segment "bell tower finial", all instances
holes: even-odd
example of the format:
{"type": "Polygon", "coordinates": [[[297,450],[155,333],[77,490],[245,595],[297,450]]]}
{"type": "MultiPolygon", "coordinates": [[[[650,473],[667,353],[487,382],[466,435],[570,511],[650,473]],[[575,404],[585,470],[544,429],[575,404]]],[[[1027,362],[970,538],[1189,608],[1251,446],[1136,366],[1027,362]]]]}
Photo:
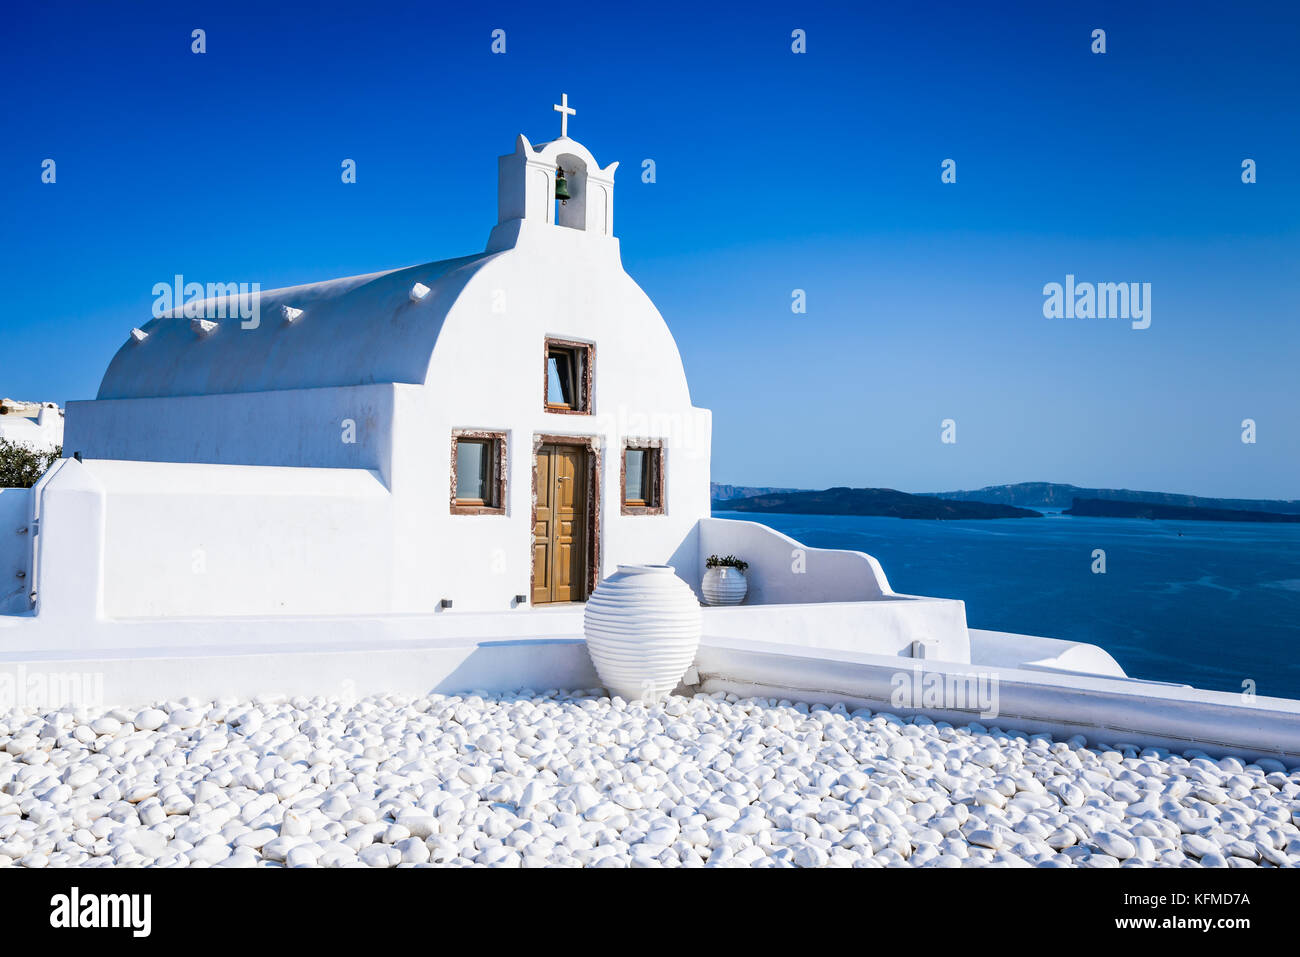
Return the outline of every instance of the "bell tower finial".
{"type": "Polygon", "coordinates": [[[569,107],[567,99],[567,93],[562,93],[561,104],[554,105],[553,109],[561,114],[561,138],[567,138],[567,123],[569,116],[576,115],[576,110],[569,107]]]}

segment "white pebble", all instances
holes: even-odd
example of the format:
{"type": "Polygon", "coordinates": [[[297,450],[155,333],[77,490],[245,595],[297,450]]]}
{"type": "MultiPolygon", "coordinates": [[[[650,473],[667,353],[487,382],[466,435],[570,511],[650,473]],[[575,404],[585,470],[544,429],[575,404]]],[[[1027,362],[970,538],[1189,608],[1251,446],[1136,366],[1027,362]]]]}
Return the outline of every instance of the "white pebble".
{"type": "Polygon", "coordinates": [[[145,731],[154,731],[161,727],[167,720],[167,713],[155,708],[149,708],[138,712],[132,723],[139,729],[145,731]]]}
{"type": "Polygon", "coordinates": [[[0,866],[158,865],[383,867],[432,865],[523,866],[994,866],[1300,866],[1300,772],[1269,759],[1217,758],[1122,745],[1091,751],[1080,737],[1065,743],[988,728],[730,696],[671,697],[652,707],[587,695],[550,692],[544,695],[379,696],[353,701],[267,697],[256,701],[178,702],[80,717],[69,712],[0,714],[0,866]]]}

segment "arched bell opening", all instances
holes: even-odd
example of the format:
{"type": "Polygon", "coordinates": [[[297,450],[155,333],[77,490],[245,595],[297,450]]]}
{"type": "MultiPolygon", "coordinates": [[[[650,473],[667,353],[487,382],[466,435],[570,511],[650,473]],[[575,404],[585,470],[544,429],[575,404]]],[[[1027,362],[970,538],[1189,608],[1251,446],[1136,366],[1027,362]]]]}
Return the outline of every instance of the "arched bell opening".
{"type": "Polygon", "coordinates": [[[554,222],[558,225],[576,229],[585,230],[587,225],[587,165],[583,159],[571,153],[564,153],[557,157],[554,200],[555,206],[554,222]]]}

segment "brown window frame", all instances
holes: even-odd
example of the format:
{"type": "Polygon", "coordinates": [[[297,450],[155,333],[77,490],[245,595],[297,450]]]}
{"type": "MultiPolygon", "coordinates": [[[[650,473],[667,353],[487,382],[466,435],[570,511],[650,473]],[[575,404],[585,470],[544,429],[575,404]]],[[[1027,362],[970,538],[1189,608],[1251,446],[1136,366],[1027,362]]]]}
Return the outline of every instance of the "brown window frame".
{"type": "Polygon", "coordinates": [[[544,411],[555,414],[578,415],[594,415],[594,354],[595,348],[594,343],[548,337],[544,341],[543,360],[542,394],[544,411]],[[576,384],[581,390],[581,400],[578,407],[565,404],[554,404],[550,402],[549,383],[549,361],[553,350],[557,351],[561,350],[582,355],[582,373],[576,384]]]}
{"type": "Polygon", "coordinates": [[[450,461],[450,509],[452,514],[465,515],[506,515],[507,433],[498,431],[458,429],[452,431],[450,461]],[[461,441],[490,442],[492,454],[490,486],[494,493],[495,502],[473,499],[458,499],[457,494],[457,465],[458,447],[461,441]]]}
{"type": "Polygon", "coordinates": [[[620,489],[621,511],[622,515],[665,515],[666,488],[665,447],[663,440],[651,439],[624,439],[621,444],[620,455],[620,489]],[[651,502],[627,499],[627,454],[628,450],[648,452],[652,453],[651,479],[655,496],[651,502]]]}

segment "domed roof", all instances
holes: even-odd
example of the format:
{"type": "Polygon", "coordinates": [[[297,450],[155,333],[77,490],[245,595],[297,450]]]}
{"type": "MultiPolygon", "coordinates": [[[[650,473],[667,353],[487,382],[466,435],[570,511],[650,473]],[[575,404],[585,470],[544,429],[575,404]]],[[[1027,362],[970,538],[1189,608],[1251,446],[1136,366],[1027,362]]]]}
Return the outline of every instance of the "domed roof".
{"type": "Polygon", "coordinates": [[[454,301],[477,270],[501,253],[482,254],[347,278],[250,294],[257,320],[239,318],[237,297],[221,297],[186,306],[216,325],[204,325],[179,308],[146,324],[120,348],[105,372],[98,394],[99,399],[188,396],[358,385],[385,382],[423,383],[441,326],[454,301]],[[412,291],[418,282],[429,290],[418,300],[412,291]]]}

